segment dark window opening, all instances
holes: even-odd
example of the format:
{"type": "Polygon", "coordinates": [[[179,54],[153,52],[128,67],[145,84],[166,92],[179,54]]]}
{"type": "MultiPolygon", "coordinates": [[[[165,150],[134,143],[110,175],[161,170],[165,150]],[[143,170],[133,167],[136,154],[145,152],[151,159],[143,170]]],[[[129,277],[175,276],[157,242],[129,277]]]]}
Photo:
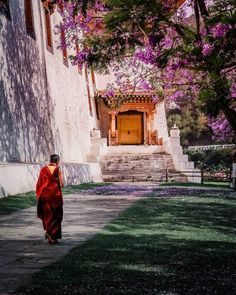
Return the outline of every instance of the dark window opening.
{"type": "MultiPolygon", "coordinates": [[[[80,50],[79,46],[78,39],[79,38],[75,37],[75,42],[76,56],[79,54],[80,50]]],[[[81,65],[78,64],[78,72],[81,76],[82,74],[82,69],[81,65]]]]}
{"type": "Polygon", "coordinates": [[[53,45],[51,29],[51,24],[50,13],[45,10],[45,19],[46,35],[46,40],[47,48],[52,54],[53,52],[53,45]]]}
{"type": "Polygon", "coordinates": [[[93,116],[92,109],[91,95],[90,92],[89,83],[88,72],[86,66],[85,67],[85,77],[87,89],[88,100],[90,115],[93,116]]]}
{"type": "Polygon", "coordinates": [[[24,1],[25,5],[25,17],[26,31],[28,35],[35,39],[35,33],[34,26],[33,15],[32,4],[31,0],[26,0],[24,1]]]}
{"type": "MultiPolygon", "coordinates": [[[[91,68],[91,78],[94,91],[95,94],[96,92],[96,87],[95,74],[93,70],[91,68]]],[[[98,101],[95,97],[95,107],[97,119],[100,120],[99,105],[98,101]]]]}
{"type": "Polygon", "coordinates": [[[61,40],[62,50],[63,60],[63,64],[67,66],[68,68],[68,57],[66,45],[65,31],[62,28],[61,31],[61,40]]]}
{"type": "Polygon", "coordinates": [[[5,15],[8,20],[11,20],[10,9],[9,4],[9,0],[0,0],[0,13],[4,15],[5,15]]]}

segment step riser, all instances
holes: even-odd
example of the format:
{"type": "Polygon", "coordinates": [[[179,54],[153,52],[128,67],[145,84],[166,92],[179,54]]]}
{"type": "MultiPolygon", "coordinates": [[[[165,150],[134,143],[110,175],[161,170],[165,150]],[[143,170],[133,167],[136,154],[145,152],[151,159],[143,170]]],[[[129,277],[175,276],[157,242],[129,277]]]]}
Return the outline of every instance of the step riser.
{"type": "MultiPolygon", "coordinates": [[[[166,177],[166,167],[170,170],[175,170],[172,158],[170,155],[164,154],[120,154],[114,155],[108,155],[104,157],[100,164],[103,178],[104,181],[117,182],[140,182],[149,181],[158,182],[165,181],[166,177]]],[[[186,181],[186,178],[179,175],[174,179],[179,181],[183,180],[186,181]]]]}

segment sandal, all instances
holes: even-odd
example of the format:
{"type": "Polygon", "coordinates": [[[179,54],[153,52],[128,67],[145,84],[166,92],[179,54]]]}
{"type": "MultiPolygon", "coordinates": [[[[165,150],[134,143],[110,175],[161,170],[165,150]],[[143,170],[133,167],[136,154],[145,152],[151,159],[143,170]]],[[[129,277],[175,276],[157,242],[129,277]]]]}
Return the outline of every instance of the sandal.
{"type": "Polygon", "coordinates": [[[45,238],[49,244],[54,244],[54,241],[48,233],[45,233],[45,238]]]}

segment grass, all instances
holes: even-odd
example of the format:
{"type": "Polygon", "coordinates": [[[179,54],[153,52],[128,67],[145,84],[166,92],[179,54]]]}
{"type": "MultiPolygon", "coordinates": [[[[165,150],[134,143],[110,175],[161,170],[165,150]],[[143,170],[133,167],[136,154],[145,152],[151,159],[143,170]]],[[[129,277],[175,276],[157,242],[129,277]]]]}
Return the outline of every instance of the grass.
{"type": "Polygon", "coordinates": [[[203,184],[199,183],[185,182],[187,183],[179,182],[165,182],[167,183],[162,183],[161,186],[174,186],[191,187],[207,187],[224,188],[229,188],[229,183],[227,182],[204,182],[203,184]]]}
{"type": "Polygon", "coordinates": [[[231,295],[236,294],[235,271],[236,254],[235,250],[236,242],[235,228],[236,204],[236,198],[224,198],[220,196],[212,197],[208,196],[200,197],[184,196],[173,198],[155,198],[155,193],[149,198],[140,200],[124,212],[101,232],[94,237],[72,251],[58,262],[51,265],[33,276],[31,284],[19,290],[19,294],[43,295],[56,294],[94,294],[108,295],[115,294],[195,294],[201,295],[214,294],[224,294],[231,295]]]}
{"type": "MultiPolygon", "coordinates": [[[[23,193],[12,196],[8,196],[0,199],[0,215],[4,215],[7,214],[12,213],[20,209],[24,209],[36,205],[36,198],[35,191],[30,191],[32,192],[23,193]]],[[[111,184],[109,183],[81,183],[83,184],[66,186],[63,190],[63,195],[73,194],[82,190],[90,189],[99,186],[103,186],[111,184]]]]}

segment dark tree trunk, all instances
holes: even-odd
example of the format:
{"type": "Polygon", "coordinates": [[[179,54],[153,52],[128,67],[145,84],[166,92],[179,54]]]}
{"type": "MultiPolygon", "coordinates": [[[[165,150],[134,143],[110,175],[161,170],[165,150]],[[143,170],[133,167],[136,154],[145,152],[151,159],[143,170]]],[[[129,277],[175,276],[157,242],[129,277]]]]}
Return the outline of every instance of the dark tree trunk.
{"type": "Polygon", "coordinates": [[[200,9],[201,16],[204,16],[202,17],[207,16],[209,15],[206,7],[205,0],[197,0],[198,4],[198,5],[200,9]]]}
{"type": "Polygon", "coordinates": [[[198,0],[194,0],[194,10],[195,14],[196,26],[197,33],[196,34],[197,40],[200,40],[200,17],[198,4],[198,0]]]}
{"type": "Polygon", "coordinates": [[[225,116],[234,132],[234,140],[232,141],[236,142],[236,112],[235,110],[231,108],[226,106],[222,110],[225,116]]]}

